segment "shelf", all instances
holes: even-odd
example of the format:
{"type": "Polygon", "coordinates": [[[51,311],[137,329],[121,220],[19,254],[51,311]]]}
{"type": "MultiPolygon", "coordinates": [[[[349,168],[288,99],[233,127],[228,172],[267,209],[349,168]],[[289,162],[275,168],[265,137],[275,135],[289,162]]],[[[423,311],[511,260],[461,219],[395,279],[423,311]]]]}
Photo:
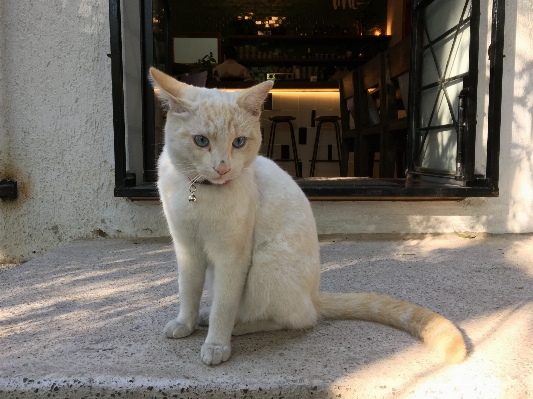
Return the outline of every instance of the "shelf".
{"type": "Polygon", "coordinates": [[[290,35],[271,35],[267,36],[251,35],[230,35],[225,38],[232,41],[234,46],[249,44],[260,47],[258,51],[262,51],[262,47],[273,47],[268,50],[277,49],[273,53],[278,54],[279,58],[239,58],[239,62],[244,65],[262,65],[266,64],[279,65],[296,64],[324,66],[337,64],[356,67],[363,64],[380,51],[385,50],[391,37],[387,35],[374,36],[370,35],[312,35],[308,36],[290,35]],[[322,58],[302,58],[307,47],[314,47],[314,55],[321,54],[322,58]],[[346,54],[347,51],[351,51],[353,55],[349,58],[324,58],[326,54],[338,56],[346,54]],[[365,56],[359,57],[360,53],[365,56]]]}
{"type": "Polygon", "coordinates": [[[368,61],[367,57],[363,57],[359,58],[351,57],[353,58],[335,59],[305,59],[301,58],[265,59],[238,59],[239,63],[244,65],[247,64],[299,64],[320,65],[345,64],[349,64],[353,65],[362,64],[367,61],[368,61]]]}
{"type": "Polygon", "coordinates": [[[371,35],[306,35],[308,36],[301,35],[230,35],[226,37],[229,39],[247,39],[270,40],[293,40],[297,39],[308,40],[377,40],[375,41],[381,40],[385,41],[390,39],[392,37],[389,35],[381,35],[379,36],[371,35]]]}

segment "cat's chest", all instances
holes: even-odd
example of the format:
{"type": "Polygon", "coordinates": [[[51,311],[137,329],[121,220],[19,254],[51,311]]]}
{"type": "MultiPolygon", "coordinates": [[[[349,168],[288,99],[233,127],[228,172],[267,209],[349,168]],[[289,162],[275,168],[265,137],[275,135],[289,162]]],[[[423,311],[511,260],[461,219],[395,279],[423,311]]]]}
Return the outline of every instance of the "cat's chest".
{"type": "Polygon", "coordinates": [[[219,224],[230,225],[249,222],[249,219],[255,217],[254,212],[250,212],[255,208],[250,194],[246,195],[242,193],[238,186],[233,181],[225,185],[210,185],[198,184],[191,188],[173,190],[168,193],[161,193],[167,209],[167,216],[180,225],[200,227],[203,226],[211,226],[219,224]]]}

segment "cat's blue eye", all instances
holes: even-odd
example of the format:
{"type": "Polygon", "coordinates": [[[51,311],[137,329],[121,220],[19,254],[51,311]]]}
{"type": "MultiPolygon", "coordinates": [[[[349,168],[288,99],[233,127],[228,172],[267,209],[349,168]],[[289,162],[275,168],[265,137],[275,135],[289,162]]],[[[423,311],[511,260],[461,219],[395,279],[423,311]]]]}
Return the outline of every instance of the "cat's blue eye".
{"type": "Polygon", "coordinates": [[[233,147],[237,148],[241,148],[245,143],[246,142],[246,138],[244,137],[236,137],[238,138],[234,139],[233,144],[232,142],[233,147]]]}
{"type": "Polygon", "coordinates": [[[202,135],[196,135],[195,137],[194,135],[194,140],[197,145],[201,147],[206,147],[209,143],[209,142],[208,138],[202,135]]]}

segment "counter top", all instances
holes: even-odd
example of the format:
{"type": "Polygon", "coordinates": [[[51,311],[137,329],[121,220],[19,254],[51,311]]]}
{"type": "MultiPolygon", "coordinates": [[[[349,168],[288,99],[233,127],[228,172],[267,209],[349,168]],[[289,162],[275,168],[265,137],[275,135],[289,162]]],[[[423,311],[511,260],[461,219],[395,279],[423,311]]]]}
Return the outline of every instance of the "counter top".
{"type": "MultiPolygon", "coordinates": [[[[276,81],[272,90],[274,92],[288,91],[301,92],[323,91],[324,92],[338,92],[339,88],[339,84],[338,81],[323,81],[313,82],[300,80],[298,81],[276,81]]],[[[251,81],[228,81],[224,82],[214,82],[209,84],[209,87],[225,90],[237,90],[247,88],[252,86],[257,82],[251,81]]]]}

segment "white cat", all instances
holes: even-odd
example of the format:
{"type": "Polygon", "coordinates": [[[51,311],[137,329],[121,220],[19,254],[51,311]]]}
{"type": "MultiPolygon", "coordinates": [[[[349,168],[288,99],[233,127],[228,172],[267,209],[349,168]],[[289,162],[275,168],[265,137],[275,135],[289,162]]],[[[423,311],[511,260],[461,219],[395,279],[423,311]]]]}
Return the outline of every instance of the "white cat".
{"type": "Polygon", "coordinates": [[[261,331],[309,328],[320,318],[359,319],[378,322],[407,331],[441,353],[450,362],[461,362],[467,351],[462,335],[449,320],[424,308],[382,295],[362,293],[343,294],[319,292],[320,270],[319,248],[315,223],[309,202],[295,181],[272,161],[257,155],[261,142],[259,119],[262,102],[274,83],[268,81],[242,91],[230,92],[195,87],[184,84],[153,68],[149,71],[158,96],[168,110],[165,131],[165,146],[158,162],[158,188],[178,259],[180,306],[179,315],[165,326],[164,332],[168,338],[182,338],[192,333],[197,323],[209,325],[207,337],[201,349],[201,359],[210,366],[229,359],[231,351],[231,336],[261,331]],[[206,275],[212,295],[212,307],[199,310],[206,275]]]}

